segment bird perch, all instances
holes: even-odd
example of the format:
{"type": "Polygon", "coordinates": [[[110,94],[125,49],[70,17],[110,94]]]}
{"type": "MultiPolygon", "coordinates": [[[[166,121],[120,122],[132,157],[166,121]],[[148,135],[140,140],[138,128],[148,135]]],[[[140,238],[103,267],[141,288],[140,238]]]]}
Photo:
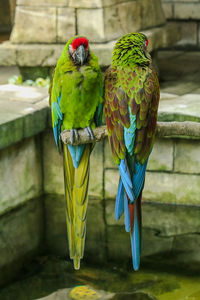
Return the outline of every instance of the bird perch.
{"type": "MultiPolygon", "coordinates": [[[[196,139],[200,139],[200,123],[194,122],[187,121],[183,122],[159,122],[157,123],[156,134],[157,137],[169,137],[174,138],[179,137],[196,139]]],[[[94,129],[93,131],[95,139],[96,143],[97,142],[103,139],[108,136],[107,129],[106,131],[106,126],[102,126],[94,129]]],[[[83,129],[81,129],[77,131],[79,135],[79,139],[75,144],[75,145],[82,144],[91,143],[95,140],[91,140],[87,135],[83,129]]],[[[70,131],[68,130],[64,130],[61,134],[61,138],[64,144],[71,144],[70,137],[70,131]]]]}

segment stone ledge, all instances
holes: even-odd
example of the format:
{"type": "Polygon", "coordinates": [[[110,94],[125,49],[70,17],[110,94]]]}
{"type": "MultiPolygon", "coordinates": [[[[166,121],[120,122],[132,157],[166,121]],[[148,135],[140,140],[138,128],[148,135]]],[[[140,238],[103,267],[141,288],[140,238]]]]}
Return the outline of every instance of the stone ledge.
{"type": "MultiPolygon", "coordinates": [[[[13,66],[13,65],[34,67],[32,66],[50,67],[55,66],[58,58],[60,55],[64,47],[64,44],[13,44],[9,42],[5,42],[0,45],[0,66],[13,66]]],[[[150,52],[162,48],[168,47],[176,42],[181,38],[179,29],[176,24],[167,24],[167,25],[158,27],[151,29],[143,31],[142,32],[147,35],[150,40],[149,49],[150,52]]],[[[110,65],[111,55],[114,45],[116,41],[111,41],[111,42],[100,44],[91,44],[91,48],[94,52],[99,58],[99,62],[101,66],[106,66],[110,65]]]]}
{"type": "Polygon", "coordinates": [[[7,147],[23,139],[37,134],[43,131],[47,127],[48,113],[48,99],[46,98],[48,91],[46,88],[37,88],[14,85],[9,84],[7,85],[0,85],[0,132],[1,138],[0,145],[0,149],[7,147]]]}

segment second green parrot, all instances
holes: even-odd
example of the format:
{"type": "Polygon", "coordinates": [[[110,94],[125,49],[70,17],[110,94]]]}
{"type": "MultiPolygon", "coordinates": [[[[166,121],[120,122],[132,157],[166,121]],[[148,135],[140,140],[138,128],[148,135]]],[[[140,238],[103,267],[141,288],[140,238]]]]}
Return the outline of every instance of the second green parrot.
{"type": "Polygon", "coordinates": [[[73,145],[78,139],[78,129],[83,128],[91,139],[94,139],[92,129],[99,125],[101,120],[102,105],[102,76],[97,57],[93,53],[90,49],[88,39],[81,36],[76,36],[69,39],[57,63],[50,92],[50,100],[52,115],[52,122],[54,135],[57,147],[63,152],[64,180],[65,187],[66,209],[66,216],[70,257],[74,262],[74,269],[80,269],[80,261],[83,256],[86,231],[86,214],[88,201],[89,163],[90,154],[94,144],[73,145]],[[70,137],[72,145],[61,144],[60,133],[64,130],[70,130],[70,137]]]}
{"type": "Polygon", "coordinates": [[[130,232],[132,257],[134,270],[138,270],[140,263],[141,241],[141,200],[145,177],[145,173],[149,156],[152,150],[155,134],[159,96],[159,84],[157,75],[152,65],[151,57],[147,50],[148,40],[144,34],[140,33],[130,33],[118,40],[113,50],[111,67],[105,72],[105,91],[104,95],[105,101],[105,113],[107,129],[112,153],[115,161],[119,169],[120,177],[115,206],[115,216],[117,220],[124,212],[125,218],[125,231],[130,232]]]}

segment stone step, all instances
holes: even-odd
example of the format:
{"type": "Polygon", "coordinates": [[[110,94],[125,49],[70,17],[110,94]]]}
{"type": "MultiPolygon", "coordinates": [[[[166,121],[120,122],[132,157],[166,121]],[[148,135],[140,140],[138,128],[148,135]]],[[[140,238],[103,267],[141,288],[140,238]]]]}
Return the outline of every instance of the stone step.
{"type": "MultiPolygon", "coordinates": [[[[14,65],[32,67],[38,66],[43,67],[51,67],[56,65],[57,60],[61,53],[64,47],[64,44],[12,44],[9,40],[0,45],[0,66],[12,66],[14,65]]],[[[150,40],[149,47],[149,51],[152,52],[161,48],[169,47],[178,41],[181,37],[180,31],[176,24],[168,24],[163,26],[151,28],[147,30],[142,31],[150,40]]],[[[112,51],[116,40],[105,43],[91,43],[91,48],[98,57],[101,66],[106,66],[110,65],[112,51]]]]}

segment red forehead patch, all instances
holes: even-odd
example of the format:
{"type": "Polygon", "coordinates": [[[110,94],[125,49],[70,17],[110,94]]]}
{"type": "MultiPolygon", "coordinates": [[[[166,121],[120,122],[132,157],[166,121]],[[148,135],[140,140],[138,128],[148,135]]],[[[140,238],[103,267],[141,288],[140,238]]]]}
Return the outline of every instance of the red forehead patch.
{"type": "Polygon", "coordinates": [[[147,47],[149,43],[149,39],[147,39],[146,43],[146,47],[147,47]]]}
{"type": "Polygon", "coordinates": [[[77,49],[77,46],[78,48],[81,44],[82,45],[86,48],[88,48],[88,40],[86,38],[82,37],[78,38],[77,38],[73,40],[72,45],[73,49],[77,49]]]}

